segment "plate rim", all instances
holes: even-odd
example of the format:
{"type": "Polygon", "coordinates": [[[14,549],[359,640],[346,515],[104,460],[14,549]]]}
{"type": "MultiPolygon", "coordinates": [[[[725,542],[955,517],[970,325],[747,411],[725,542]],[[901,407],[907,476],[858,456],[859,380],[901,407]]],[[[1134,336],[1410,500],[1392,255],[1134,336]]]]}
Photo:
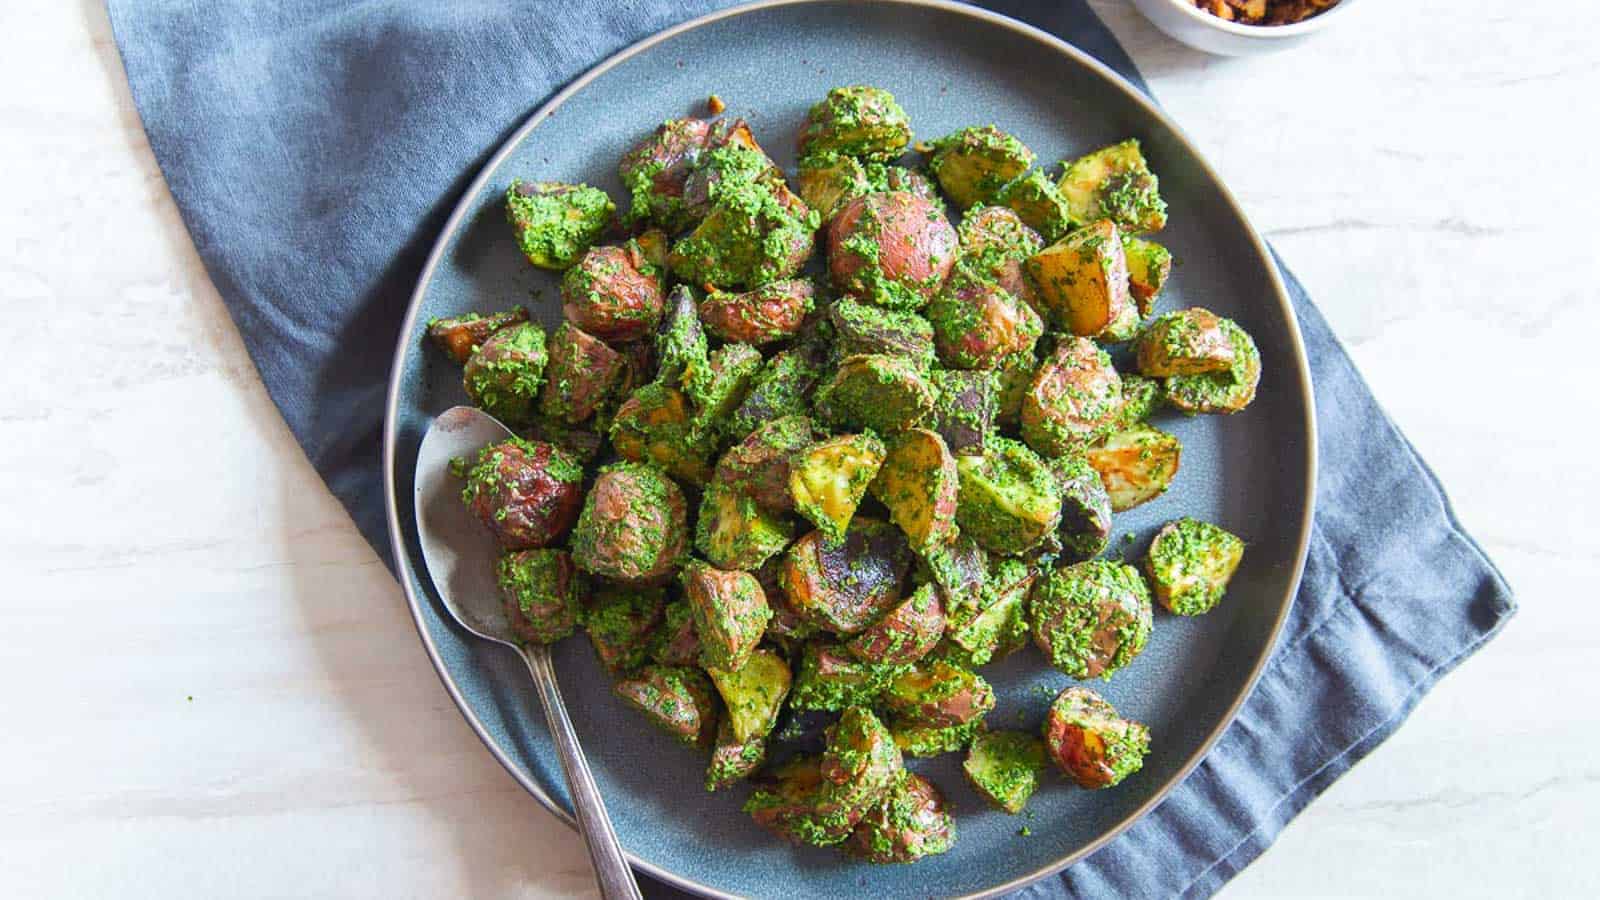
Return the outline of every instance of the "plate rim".
{"type": "MultiPolygon", "coordinates": [[[[1036,870],[991,887],[962,896],[959,900],[979,900],[1012,892],[1061,871],[1101,849],[1155,809],[1203,761],[1253,693],[1280,640],[1302,580],[1314,518],[1318,470],[1316,405],[1309,361],[1297,318],[1274,256],[1229,187],[1180,126],[1154,100],[1106,64],[1054,34],[1011,17],[955,0],[854,0],[887,6],[925,7],[963,15],[1016,32],[1091,69],[1138,106],[1164,124],[1216,186],[1224,201],[1244,225],[1252,249],[1266,268],[1269,284],[1286,321],[1302,397],[1306,485],[1293,570],[1271,636],[1252,664],[1244,685],[1213,729],[1177,771],[1149,799],[1087,845],[1036,870]]],[[[396,466],[402,364],[412,347],[418,313],[450,240],[472,211],[474,201],[493,173],[538,126],[592,81],[631,58],[676,36],[724,20],[773,8],[831,2],[836,0],[756,0],[707,13],[654,33],[601,60],[545,101],[497,148],[463,192],[434,242],[408,303],[393,356],[386,395],[382,455],[386,525],[396,566],[407,571],[396,574],[414,624],[435,673],[456,707],[488,751],[513,779],[558,819],[576,830],[576,820],[536,779],[525,776],[518,764],[495,742],[450,675],[423,620],[422,601],[407,575],[422,576],[409,561],[399,513],[396,466]]],[[[623,848],[630,865],[666,883],[701,896],[734,900],[738,897],[663,868],[623,848]]]]}

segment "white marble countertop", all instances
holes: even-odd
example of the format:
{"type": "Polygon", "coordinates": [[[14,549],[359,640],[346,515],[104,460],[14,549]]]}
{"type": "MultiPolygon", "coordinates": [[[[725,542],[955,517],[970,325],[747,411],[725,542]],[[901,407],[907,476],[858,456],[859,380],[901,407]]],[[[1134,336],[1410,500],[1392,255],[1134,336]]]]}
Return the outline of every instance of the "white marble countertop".
{"type": "MultiPolygon", "coordinates": [[[[5,723],[0,742],[0,896],[546,897],[593,892],[579,839],[542,810],[487,755],[453,708],[421,652],[397,585],[311,470],[270,402],[178,218],[133,109],[100,0],[21,0],[0,5],[0,162],[9,183],[0,218],[6,258],[0,265],[0,570],[5,573],[0,669],[5,723]]],[[[1600,871],[1587,855],[1600,821],[1600,682],[1595,679],[1600,480],[1592,463],[1600,277],[1600,168],[1595,164],[1600,65],[1591,17],[1572,2],[1457,0],[1376,3],[1297,53],[1241,62],[1199,56],[1165,40],[1119,0],[1096,1],[1156,89],[1310,287],[1388,409],[1439,472],[1465,521],[1517,588],[1524,610],[1500,638],[1442,682],[1397,734],[1317,801],[1225,893],[1229,896],[1600,896],[1600,871]]]]}

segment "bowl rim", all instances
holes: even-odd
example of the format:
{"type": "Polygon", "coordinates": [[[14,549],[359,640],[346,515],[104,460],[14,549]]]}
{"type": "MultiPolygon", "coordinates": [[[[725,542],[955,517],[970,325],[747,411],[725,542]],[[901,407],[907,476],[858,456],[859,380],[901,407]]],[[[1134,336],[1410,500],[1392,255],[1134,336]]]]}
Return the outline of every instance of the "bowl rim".
{"type": "MultiPolygon", "coordinates": [[[[1211,732],[1158,791],[1094,841],[1032,872],[960,898],[970,900],[999,897],[1060,872],[1110,843],[1159,806],[1196,769],[1231,725],[1257,685],[1277,647],[1300,587],[1310,544],[1318,479],[1318,434],[1314,389],[1306,349],[1297,317],[1273,255],[1224,180],[1187,135],[1153,99],[1105,63],[1054,34],[1008,16],[956,0],[852,0],[886,5],[929,8],[963,15],[1016,32],[1086,66],[1169,129],[1214,184],[1243,225],[1252,248],[1265,265],[1268,284],[1284,316],[1301,393],[1306,481],[1292,572],[1278,616],[1241,689],[1211,732]]],[[[537,107],[499,146],[462,193],[447,221],[440,229],[412,292],[396,343],[385,402],[382,456],[386,519],[397,576],[420,639],[442,686],[490,755],[547,810],[576,831],[575,817],[497,744],[451,676],[423,619],[422,604],[428,601],[411,583],[425,578],[426,568],[412,567],[400,513],[396,469],[403,362],[413,346],[421,306],[449,243],[444,237],[456,233],[473,210],[473,202],[493,174],[532,131],[593,80],[632,57],[681,34],[726,19],[768,9],[839,0],[756,0],[711,12],[654,33],[598,62],[537,107]]],[[[659,880],[699,896],[730,900],[740,898],[652,863],[623,848],[629,864],[659,880]]]]}
{"type": "Polygon", "coordinates": [[[1357,0],[1340,0],[1325,11],[1302,21],[1286,25],[1254,25],[1227,21],[1198,8],[1191,0],[1164,0],[1168,5],[1176,7],[1191,19],[1222,32],[1253,40],[1274,41],[1293,38],[1314,33],[1328,26],[1329,20],[1348,10],[1357,0]]]}

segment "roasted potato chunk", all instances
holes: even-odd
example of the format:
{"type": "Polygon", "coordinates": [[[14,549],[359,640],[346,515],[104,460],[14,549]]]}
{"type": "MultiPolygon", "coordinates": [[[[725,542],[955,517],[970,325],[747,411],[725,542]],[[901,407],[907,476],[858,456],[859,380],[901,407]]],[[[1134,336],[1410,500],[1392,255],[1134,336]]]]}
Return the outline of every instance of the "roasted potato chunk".
{"type": "Polygon", "coordinates": [[[685,372],[699,369],[708,363],[708,343],[693,293],[689,287],[680,285],[673,288],[666,301],[666,307],[662,322],[655,337],[656,354],[659,358],[658,379],[669,386],[681,385],[685,372]]]}
{"type": "Polygon", "coordinates": [[[974,205],[995,203],[1004,187],[1027,171],[1035,159],[1035,154],[1017,139],[992,125],[968,127],[933,142],[927,166],[951,201],[962,210],[974,205]]]}
{"type": "Polygon", "coordinates": [[[895,785],[881,801],[866,813],[853,831],[845,847],[846,852],[875,864],[910,863],[927,856],[945,852],[953,846],[955,838],[955,823],[945,807],[943,796],[931,782],[911,772],[902,772],[895,785]]]}
{"type": "Polygon", "coordinates": [[[810,419],[802,414],[772,419],[751,432],[745,439],[728,450],[718,462],[712,481],[747,496],[764,509],[776,513],[786,512],[794,508],[794,499],[790,489],[791,459],[796,453],[809,447],[816,442],[816,432],[810,419]]]}
{"type": "Polygon", "coordinates": [[[983,731],[984,723],[981,718],[958,725],[948,726],[927,724],[911,720],[896,719],[891,724],[891,732],[896,744],[905,755],[917,758],[929,758],[966,749],[976,735],[983,731]]]}
{"type": "Polygon", "coordinates": [[[934,403],[933,391],[915,364],[903,358],[876,354],[864,354],[847,358],[842,362],[831,380],[821,388],[816,402],[818,410],[838,427],[869,429],[886,435],[917,426],[931,413],[934,403]]]}
{"type": "Polygon", "coordinates": [[[1005,206],[978,206],[968,210],[963,216],[957,231],[963,253],[969,256],[992,255],[998,257],[1019,260],[1028,258],[1043,249],[1045,241],[1039,232],[1025,222],[1015,210],[1005,206]]]}
{"type": "Polygon", "coordinates": [[[627,460],[659,466],[670,474],[694,485],[704,484],[710,475],[711,467],[705,436],[695,432],[688,402],[683,393],[656,381],[637,389],[617,410],[610,427],[611,442],[618,455],[627,460]]]}
{"type": "Polygon", "coordinates": [[[1041,234],[1048,241],[1057,241],[1073,228],[1074,220],[1069,204],[1059,189],[1042,170],[1035,170],[1005,186],[998,196],[998,202],[1017,213],[1024,223],[1041,234]]]}
{"type": "Polygon", "coordinates": [[[603,190],[583,184],[574,185],[555,182],[526,183],[514,178],[506,193],[507,218],[512,226],[519,249],[533,266],[560,271],[571,267],[590,247],[613,221],[617,207],[603,190]]]}
{"type": "Polygon", "coordinates": [[[1156,300],[1170,275],[1173,262],[1172,254],[1160,244],[1123,233],[1121,237],[1130,281],[1130,290],[1141,316],[1149,314],[1156,300]]]}
{"type": "Polygon", "coordinates": [[[755,651],[771,615],[762,586],[749,572],[721,570],[699,562],[690,562],[679,575],[694,616],[695,628],[701,644],[701,664],[708,669],[736,671],[744,667],[755,651]]]}
{"type": "Polygon", "coordinates": [[[1126,261],[1116,226],[1108,220],[1099,220],[1074,231],[1026,261],[1025,269],[1033,279],[1040,311],[1052,327],[1085,337],[1096,337],[1111,331],[1126,330],[1130,311],[1137,325],[1137,312],[1129,291],[1126,261]]]}
{"type": "Polygon", "coordinates": [[[695,230],[674,245],[669,256],[669,266],[677,277],[692,284],[726,289],[754,288],[794,275],[814,250],[814,233],[821,219],[778,182],[767,181],[734,185],[721,192],[716,203],[695,230]]]}
{"type": "Polygon", "coordinates": [[[1244,543],[1238,537],[1215,525],[1190,518],[1182,518],[1166,524],[1154,538],[1145,560],[1145,570],[1149,576],[1157,601],[1174,614],[1190,616],[1203,614],[1218,605],[1242,558],[1244,543]]]}
{"type": "Polygon", "coordinates": [[[995,436],[982,456],[957,456],[959,487],[957,520],[964,533],[969,534],[987,549],[998,553],[1016,555],[1032,549],[1059,524],[1061,501],[1058,489],[1045,463],[1023,444],[995,436]]]}
{"type": "Polygon", "coordinates": [[[1092,691],[1081,687],[1072,687],[1063,691],[1053,703],[1042,728],[1049,754],[1059,769],[1084,789],[1111,788],[1140,769],[1149,750],[1149,731],[1144,725],[1120,717],[1112,706],[1092,691]]]}
{"type": "Polygon", "coordinates": [[[563,322],[550,339],[545,383],[540,399],[541,414],[571,424],[579,424],[591,418],[600,404],[608,398],[622,373],[623,357],[598,338],[584,332],[567,322],[563,322]]]}
{"type": "Polygon", "coordinates": [[[1003,426],[1016,426],[1020,424],[1020,415],[1024,397],[1033,382],[1039,363],[1032,354],[1015,354],[1005,360],[994,370],[997,388],[996,422],[1003,426]]]}
{"type": "Polygon", "coordinates": [[[1254,399],[1261,372],[1260,355],[1252,338],[1232,320],[1224,318],[1219,320],[1234,349],[1234,363],[1228,372],[1169,377],[1166,382],[1167,398],[1171,405],[1188,414],[1207,413],[1236,413],[1248,406],[1254,399]]]}
{"type": "Polygon", "coordinates": [[[936,369],[930,373],[930,381],[936,396],[934,410],[929,422],[930,427],[939,434],[953,454],[980,454],[984,451],[986,438],[993,431],[998,413],[998,379],[992,370],[969,371],[936,369]]]}
{"type": "Polygon", "coordinates": [[[815,289],[810,280],[800,278],[776,281],[744,293],[713,291],[700,303],[699,311],[706,328],[720,340],[760,345],[793,337],[812,308],[815,289]]]}
{"type": "Polygon", "coordinates": [[[748,435],[763,423],[782,417],[805,414],[808,410],[808,395],[821,377],[824,363],[807,349],[793,348],[776,354],[765,362],[756,375],[743,401],[728,420],[728,434],[735,439],[748,435]]]}
{"type": "Polygon", "coordinates": [[[580,591],[579,578],[569,555],[564,550],[536,549],[509,552],[501,556],[497,568],[497,579],[511,631],[521,640],[528,643],[549,644],[570,635],[576,627],[580,609],[580,591]]]}
{"type": "Polygon", "coordinates": [[[938,204],[908,192],[869,193],[848,202],[830,222],[828,232],[829,266],[833,284],[846,293],[885,307],[906,310],[920,309],[940,290],[954,263],[958,252],[956,233],[938,204]]]}
{"type": "Polygon", "coordinates": [[[1093,558],[1105,550],[1109,542],[1112,525],[1112,502],[1100,474],[1079,455],[1067,455],[1053,460],[1050,465],[1062,497],[1062,516],[1058,534],[1062,549],[1060,556],[1065,562],[1077,562],[1093,558]]]}
{"type": "Polygon", "coordinates": [[[1208,310],[1195,307],[1163,314],[1154,319],[1139,336],[1135,348],[1140,374],[1153,377],[1229,372],[1235,363],[1234,347],[1229,334],[1222,326],[1222,319],[1208,310]]]}
{"type": "Polygon", "coordinates": [[[648,650],[649,658],[659,664],[671,666],[688,666],[699,665],[700,644],[694,621],[692,606],[686,599],[679,598],[665,604],[661,623],[651,634],[648,650]]]}
{"type": "Polygon", "coordinates": [[[922,558],[927,570],[926,577],[937,587],[946,612],[948,628],[955,629],[957,619],[975,614],[984,604],[983,591],[989,579],[989,555],[970,535],[963,533],[948,545],[930,551],[922,558]]]}
{"type": "Polygon", "coordinates": [[[863,354],[879,354],[904,357],[921,366],[931,365],[935,358],[934,332],[931,323],[916,313],[890,309],[844,297],[835,302],[828,310],[829,319],[834,327],[836,345],[840,354],[845,357],[863,354]]]}
{"type": "Polygon", "coordinates": [[[1118,414],[1115,431],[1126,430],[1146,422],[1150,417],[1165,401],[1165,393],[1162,383],[1155,379],[1131,373],[1121,373],[1122,396],[1121,407],[1118,414]]]}
{"type": "Polygon", "coordinates": [[[1131,566],[1106,560],[1092,560],[1053,570],[1034,584],[1029,603],[1035,641],[1055,669],[1077,679],[1106,678],[1135,658],[1148,641],[1153,622],[1150,592],[1139,572],[1131,566]]]}
{"type": "Polygon", "coordinates": [[[487,338],[468,358],[463,371],[463,386],[472,404],[506,423],[519,424],[529,420],[543,384],[547,355],[544,330],[537,324],[524,322],[504,328],[487,338]]]}
{"type": "Polygon", "coordinates": [[[824,784],[818,796],[819,810],[825,815],[841,814],[854,822],[889,792],[903,771],[902,756],[889,731],[869,709],[859,706],[853,706],[844,710],[839,720],[825,731],[826,747],[821,758],[820,771],[824,784]]]}
{"type": "Polygon", "coordinates": [[[1158,178],[1149,170],[1137,139],[1130,139],[1093,152],[1066,164],[1058,186],[1076,222],[1086,223],[1099,219],[1109,219],[1134,233],[1158,231],[1166,224],[1167,206],[1159,194],[1158,178]]]}
{"type": "Polygon", "coordinates": [[[677,563],[684,557],[687,542],[686,501],[677,485],[655,468],[634,462],[620,462],[601,468],[591,488],[572,536],[571,551],[579,569],[624,584],[663,584],[669,580],[677,563]]]}
{"type": "Polygon", "coordinates": [[[1106,434],[1115,423],[1121,404],[1121,381],[1107,354],[1086,338],[1066,337],[1058,342],[1054,351],[1039,368],[1023,400],[1021,414],[1022,434],[1028,446],[1047,456],[1058,456],[1081,449],[1106,434]]]}
{"type": "Polygon", "coordinates": [[[785,549],[793,539],[793,526],[785,516],[769,512],[732,484],[714,480],[703,495],[696,523],[695,547],[712,564],[724,569],[753,571],[785,549]]]}
{"type": "Polygon", "coordinates": [[[706,790],[712,792],[729,787],[746,779],[761,767],[766,758],[766,741],[764,736],[741,742],[734,738],[730,720],[725,716],[719,724],[705,780],[706,790]]]}
{"type": "Polygon", "coordinates": [[[781,707],[790,690],[791,676],[788,665],[776,651],[758,647],[741,668],[730,670],[708,667],[707,672],[722,697],[734,739],[742,743],[766,736],[774,727],[781,707]]]}
{"type": "Polygon", "coordinates": [[[963,766],[964,773],[974,789],[994,806],[1012,815],[1020,813],[1037,787],[1039,772],[1046,766],[1046,748],[1042,741],[1030,734],[1014,731],[996,731],[980,734],[975,737],[963,766]]]}
{"type": "Polygon", "coordinates": [[[528,320],[527,310],[520,306],[508,311],[490,314],[469,313],[459,316],[431,318],[426,327],[426,336],[457,363],[465,364],[475,350],[497,331],[528,320]]]}
{"type": "Polygon", "coordinates": [[[946,646],[940,654],[946,661],[968,667],[982,666],[1025,645],[1028,637],[1027,599],[1037,576],[1032,568],[1017,559],[996,560],[982,586],[975,605],[966,607],[950,616],[946,634],[946,646]]]}
{"type": "Polygon", "coordinates": [[[929,653],[937,644],[945,630],[945,614],[936,587],[926,583],[886,613],[883,617],[846,643],[846,649],[857,658],[869,663],[899,665],[913,663],[929,653]]]}
{"type": "Polygon", "coordinates": [[[899,156],[910,143],[912,135],[908,117],[889,92],[875,87],[858,85],[831,89],[826,98],[810,109],[799,139],[800,156],[831,153],[871,160],[888,160],[899,156]]]}
{"type": "Polygon", "coordinates": [[[632,204],[627,217],[632,223],[648,219],[670,231],[676,231],[692,223],[683,201],[684,186],[695,163],[713,140],[713,123],[702,119],[684,118],[665,122],[623,156],[619,166],[620,180],[630,194],[632,204]]]}
{"type": "Polygon", "coordinates": [[[945,366],[955,369],[993,369],[1013,354],[1032,354],[1036,343],[1043,331],[1043,322],[1032,308],[997,283],[963,275],[959,272],[927,309],[928,319],[933,327],[939,358],[945,366]]]}
{"type": "Polygon", "coordinates": [[[827,541],[836,542],[842,539],[858,506],[885,461],[886,449],[882,441],[871,433],[842,435],[819,442],[792,454],[790,461],[789,488],[795,510],[815,524],[827,541]]]}
{"type": "Polygon", "coordinates": [[[940,726],[962,725],[985,716],[995,706],[995,696],[988,682],[976,673],[937,660],[903,673],[891,681],[883,699],[888,709],[903,719],[921,724],[940,726]]]}
{"type": "Polygon", "coordinates": [[[902,529],[913,549],[920,553],[949,542],[958,533],[955,519],[959,482],[955,459],[938,433],[925,429],[909,429],[891,441],[881,467],[869,487],[873,496],[889,508],[891,520],[902,529]]]}
{"type": "Polygon", "coordinates": [[[856,821],[836,810],[824,817],[819,808],[819,795],[826,783],[821,775],[821,760],[819,756],[801,756],[793,759],[776,769],[765,783],[751,794],[742,808],[757,824],[792,842],[821,846],[835,845],[847,838],[856,821]]]}
{"type": "Polygon", "coordinates": [[[690,441],[695,445],[712,448],[718,443],[718,432],[726,429],[729,416],[744,401],[764,363],[761,353],[749,344],[723,344],[709,355],[704,366],[687,370],[684,377],[685,393],[696,409],[690,420],[690,441]]]}
{"type": "Polygon", "coordinates": [[[872,190],[882,192],[904,192],[916,195],[936,204],[942,205],[943,200],[933,182],[919,172],[899,165],[885,165],[881,163],[868,161],[865,168],[872,190]]]}
{"type": "Polygon", "coordinates": [[[885,522],[856,517],[841,542],[830,542],[818,531],[800,538],[788,551],[782,578],[783,586],[792,607],[820,627],[844,637],[863,631],[894,605],[911,564],[913,556],[900,530],[885,522]]]}
{"type": "Polygon", "coordinates": [[[568,321],[584,331],[606,341],[619,343],[635,341],[651,335],[660,323],[664,308],[663,282],[659,274],[633,247],[604,246],[591,248],[563,277],[561,288],[564,315],[568,321]]]}
{"type": "Polygon", "coordinates": [[[871,663],[860,660],[843,647],[820,641],[810,641],[802,650],[790,697],[790,709],[837,711],[856,705],[871,706],[879,699],[892,679],[903,670],[903,666],[885,663],[871,663]]]}
{"type": "Polygon", "coordinates": [[[812,209],[818,212],[823,222],[828,222],[846,202],[868,192],[872,187],[865,169],[860,162],[851,156],[835,153],[825,153],[802,157],[798,163],[796,183],[799,196],[812,209]]]}
{"type": "Polygon", "coordinates": [[[739,120],[730,135],[738,135],[748,140],[724,140],[702,154],[684,184],[684,203],[689,219],[696,221],[702,220],[721,196],[738,187],[764,181],[781,180],[782,174],[767,154],[756,144],[746,125],[739,120]]]}
{"type": "Polygon", "coordinates": [[[603,585],[589,597],[582,611],[583,624],[601,664],[614,675],[632,672],[648,662],[656,633],[664,621],[666,604],[664,592],[659,588],[637,588],[603,585]]]}
{"type": "Polygon", "coordinates": [[[575,522],[582,500],[583,469],[575,460],[551,444],[512,438],[480,450],[472,466],[467,471],[462,497],[469,510],[488,528],[502,548],[513,550],[539,548],[557,542],[575,522]]]}
{"type": "Polygon", "coordinates": [[[1112,510],[1118,512],[1130,509],[1161,495],[1169,488],[1178,471],[1182,448],[1178,438],[1148,425],[1140,426],[1110,435],[1103,443],[1086,450],[1086,461],[1099,473],[1110,498],[1112,510]]]}
{"type": "Polygon", "coordinates": [[[613,692],[626,703],[642,712],[653,723],[685,746],[709,747],[715,733],[717,714],[712,687],[704,673],[691,667],[646,666],[635,676],[616,682],[613,692]]]}

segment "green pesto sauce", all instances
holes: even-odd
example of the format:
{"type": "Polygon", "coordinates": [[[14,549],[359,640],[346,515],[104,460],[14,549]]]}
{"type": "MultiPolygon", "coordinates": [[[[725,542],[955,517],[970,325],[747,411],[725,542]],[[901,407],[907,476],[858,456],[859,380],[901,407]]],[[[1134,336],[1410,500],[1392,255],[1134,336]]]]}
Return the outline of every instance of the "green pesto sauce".
{"type": "Polygon", "coordinates": [[[523,193],[524,182],[514,179],[506,192],[507,214],[520,249],[530,262],[543,268],[563,270],[575,264],[600,236],[615,215],[616,207],[605,191],[584,184],[574,185],[543,183],[532,185],[533,193],[523,193]]]}
{"type": "Polygon", "coordinates": [[[543,328],[534,323],[525,322],[498,331],[474,352],[463,369],[463,386],[473,404],[505,422],[520,423],[529,419],[543,385],[544,370],[547,362],[546,337],[543,328]]]}
{"type": "Polygon", "coordinates": [[[1016,555],[1030,550],[1058,525],[1061,500],[1055,481],[1044,461],[1022,443],[995,436],[988,441],[988,448],[982,456],[963,456],[956,459],[960,483],[957,521],[961,528],[986,548],[997,553],[1016,555]]]}
{"type": "Polygon", "coordinates": [[[1115,611],[1115,649],[1100,676],[1106,679],[1133,659],[1146,645],[1153,625],[1150,591],[1136,568],[1100,558],[1051,571],[1036,586],[1030,598],[1030,614],[1042,645],[1049,647],[1047,655],[1052,666],[1074,678],[1088,678],[1091,655],[1101,651],[1095,645],[1095,631],[1103,626],[1104,604],[1113,604],[1115,611]]]}

